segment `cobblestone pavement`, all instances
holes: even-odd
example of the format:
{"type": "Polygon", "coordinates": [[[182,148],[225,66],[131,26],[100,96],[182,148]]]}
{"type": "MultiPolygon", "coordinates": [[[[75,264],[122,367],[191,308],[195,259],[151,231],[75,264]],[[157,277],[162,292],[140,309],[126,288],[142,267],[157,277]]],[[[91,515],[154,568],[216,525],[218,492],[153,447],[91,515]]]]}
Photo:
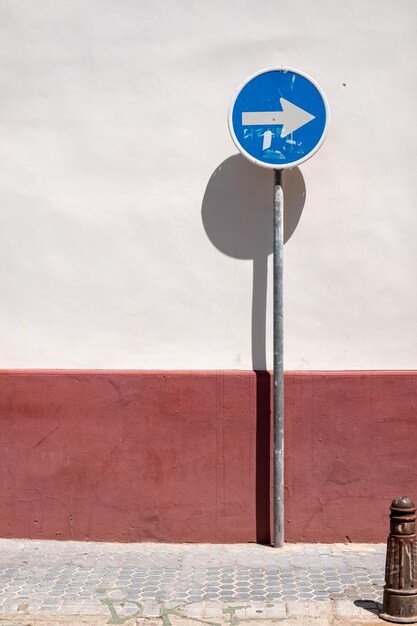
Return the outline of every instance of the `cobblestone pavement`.
{"type": "MultiPolygon", "coordinates": [[[[22,618],[27,616],[40,619],[55,615],[65,620],[65,616],[96,616],[100,624],[141,624],[145,620],[158,619],[155,623],[175,626],[185,619],[188,623],[237,624],[253,620],[257,624],[267,624],[271,619],[275,621],[309,617],[310,621],[326,617],[365,620],[374,619],[382,594],[385,552],[385,545],[342,544],[290,544],[279,550],[254,544],[235,545],[107,544],[72,542],[0,540],[0,626],[33,623],[24,621],[10,622],[10,617],[22,618]]],[[[91,623],[80,619],[75,624],[91,623]]]]}

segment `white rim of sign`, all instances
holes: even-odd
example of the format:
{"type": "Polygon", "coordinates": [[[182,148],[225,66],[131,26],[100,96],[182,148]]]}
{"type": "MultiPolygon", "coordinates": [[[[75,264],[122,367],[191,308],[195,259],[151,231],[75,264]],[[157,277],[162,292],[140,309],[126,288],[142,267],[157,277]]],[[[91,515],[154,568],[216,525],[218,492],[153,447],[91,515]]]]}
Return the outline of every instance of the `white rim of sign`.
{"type": "Polygon", "coordinates": [[[330,112],[327,98],[324,92],[318,83],[307,74],[300,70],[284,66],[276,66],[263,69],[249,76],[235,91],[229,108],[228,117],[228,124],[230,133],[233,141],[240,152],[250,161],[262,167],[270,169],[288,169],[296,166],[312,157],[316,153],[323,143],[327,134],[329,123],[330,112]],[[320,94],[324,102],[326,117],[323,132],[319,141],[313,149],[306,155],[296,161],[282,164],[276,163],[274,164],[261,161],[248,153],[239,142],[234,131],[232,120],[234,106],[238,96],[244,87],[255,78],[260,75],[271,71],[286,72],[291,72],[299,75],[303,77],[313,84],[320,94]]]}

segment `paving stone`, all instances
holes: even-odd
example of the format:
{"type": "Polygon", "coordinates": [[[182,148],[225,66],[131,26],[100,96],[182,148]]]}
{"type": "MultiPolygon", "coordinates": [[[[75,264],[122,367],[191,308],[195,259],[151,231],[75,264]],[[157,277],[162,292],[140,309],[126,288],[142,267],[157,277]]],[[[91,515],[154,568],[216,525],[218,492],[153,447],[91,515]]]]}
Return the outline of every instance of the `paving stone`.
{"type": "Polygon", "coordinates": [[[270,620],[272,618],[275,619],[285,619],[286,615],[286,606],[284,602],[275,602],[272,606],[268,606],[267,611],[267,616],[270,620]]]}
{"type": "Polygon", "coordinates": [[[183,615],[185,615],[192,618],[202,618],[203,616],[203,609],[204,611],[203,603],[199,602],[191,604],[190,604],[184,607],[182,610],[183,615]]]}
{"type": "Polygon", "coordinates": [[[203,618],[223,617],[223,603],[216,601],[205,601],[203,607],[203,615],[202,613],[203,618]]]}
{"type": "Polygon", "coordinates": [[[335,608],[336,615],[342,618],[369,620],[373,620],[378,611],[378,605],[374,602],[361,602],[361,606],[356,605],[355,603],[349,600],[337,600],[335,608]]]}
{"type": "Polygon", "coordinates": [[[251,603],[250,606],[237,610],[234,616],[238,619],[254,619],[258,620],[267,619],[285,619],[286,615],[286,610],[285,603],[277,603],[272,605],[259,602],[255,603],[251,603]]]}
{"type": "Polygon", "coordinates": [[[76,615],[80,613],[83,602],[65,602],[65,599],[64,601],[61,605],[58,610],[58,613],[62,613],[65,615],[76,615]]]}
{"type": "Polygon", "coordinates": [[[160,604],[156,602],[153,600],[148,600],[144,602],[143,606],[142,615],[146,617],[158,617],[160,614],[160,604]]]}
{"type": "Polygon", "coordinates": [[[313,617],[324,617],[331,614],[331,605],[329,599],[325,602],[317,603],[316,602],[300,601],[290,601],[286,603],[288,617],[306,616],[313,617]]]}

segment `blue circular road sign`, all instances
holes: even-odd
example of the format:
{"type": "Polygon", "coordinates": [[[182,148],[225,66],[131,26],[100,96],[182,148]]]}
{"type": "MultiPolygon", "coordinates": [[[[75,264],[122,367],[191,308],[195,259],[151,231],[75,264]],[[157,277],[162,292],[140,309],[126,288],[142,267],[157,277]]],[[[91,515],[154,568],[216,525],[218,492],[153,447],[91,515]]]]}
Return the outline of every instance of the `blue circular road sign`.
{"type": "Polygon", "coordinates": [[[238,149],[249,160],[265,168],[282,169],[296,166],[311,157],[323,143],[327,132],[329,113],[327,99],[319,85],[304,73],[290,68],[278,67],[263,70],[248,78],[235,94],[229,110],[229,127],[232,138],[238,149]]]}

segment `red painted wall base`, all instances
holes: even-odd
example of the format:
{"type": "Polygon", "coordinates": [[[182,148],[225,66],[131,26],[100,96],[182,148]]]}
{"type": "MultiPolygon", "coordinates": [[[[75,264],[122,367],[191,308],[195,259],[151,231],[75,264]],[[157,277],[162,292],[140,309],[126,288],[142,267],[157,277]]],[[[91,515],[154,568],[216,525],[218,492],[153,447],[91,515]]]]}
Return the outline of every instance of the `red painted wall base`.
{"type": "MultiPolygon", "coordinates": [[[[1,463],[0,500],[0,536],[118,541],[229,542],[270,542],[271,491],[270,487],[271,377],[267,372],[217,372],[10,371],[0,373],[1,463]]],[[[385,541],[388,529],[387,518],[391,498],[402,493],[417,498],[417,372],[291,372],[285,377],[286,457],[286,541],[385,541]]]]}

